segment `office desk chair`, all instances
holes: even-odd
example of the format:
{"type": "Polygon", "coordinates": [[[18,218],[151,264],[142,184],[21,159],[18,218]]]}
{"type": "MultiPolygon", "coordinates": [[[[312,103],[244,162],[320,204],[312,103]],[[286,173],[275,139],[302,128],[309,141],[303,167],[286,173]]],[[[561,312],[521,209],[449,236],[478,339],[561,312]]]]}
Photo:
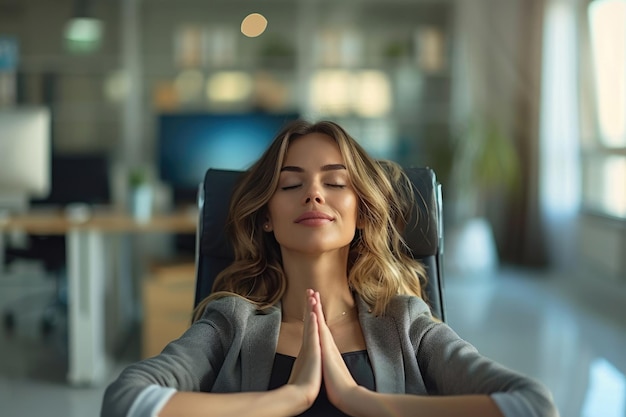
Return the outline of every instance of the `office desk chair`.
{"type": "MultiPolygon", "coordinates": [[[[433,315],[445,322],[443,264],[443,241],[441,187],[432,168],[406,168],[405,172],[411,181],[417,200],[414,205],[414,209],[404,233],[405,240],[414,258],[418,259],[426,266],[428,278],[426,290],[433,315]]],[[[227,170],[209,169],[206,173],[203,183],[199,187],[198,203],[199,207],[199,220],[196,245],[196,285],[194,306],[211,293],[214,280],[218,273],[232,262],[234,255],[224,229],[226,222],[231,194],[240,172],[227,170]]]]}
{"type": "MultiPolygon", "coordinates": [[[[1,265],[0,268],[6,267],[12,263],[21,260],[27,260],[41,262],[45,272],[54,280],[54,294],[46,304],[40,322],[40,331],[43,337],[49,336],[59,322],[59,319],[65,320],[67,311],[67,285],[65,264],[66,260],[66,248],[64,236],[50,235],[28,235],[27,246],[23,248],[6,247],[4,256],[6,265],[1,265]]],[[[13,332],[16,325],[19,306],[32,302],[25,297],[12,301],[9,307],[4,309],[2,318],[4,331],[8,333],[13,332]]]]}
{"type": "MultiPolygon", "coordinates": [[[[30,200],[30,208],[56,209],[60,210],[73,203],[83,203],[93,205],[101,205],[110,204],[111,199],[110,182],[110,160],[106,153],[96,152],[96,153],[64,154],[53,153],[51,161],[51,183],[50,192],[46,197],[30,200]]],[[[21,248],[7,247],[5,257],[7,264],[18,260],[40,261],[49,275],[55,282],[55,292],[47,303],[40,321],[40,329],[43,336],[49,336],[59,323],[63,323],[67,318],[68,295],[67,290],[66,239],[64,235],[36,235],[27,235],[28,244],[21,248]]],[[[13,306],[2,311],[4,331],[12,332],[17,322],[18,306],[28,300],[19,299],[12,302],[13,306]]]]}

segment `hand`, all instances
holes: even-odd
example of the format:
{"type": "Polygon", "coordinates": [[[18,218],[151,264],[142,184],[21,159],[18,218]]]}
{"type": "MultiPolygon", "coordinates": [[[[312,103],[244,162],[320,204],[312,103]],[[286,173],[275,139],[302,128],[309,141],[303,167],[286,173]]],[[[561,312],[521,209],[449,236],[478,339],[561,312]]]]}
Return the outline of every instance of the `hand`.
{"type": "Polygon", "coordinates": [[[319,328],[319,335],[321,347],[322,365],[322,370],[323,378],[328,397],[331,403],[335,405],[340,410],[348,414],[346,407],[351,395],[356,393],[358,386],[347,367],[335,342],[329,327],[327,326],[321,304],[320,294],[316,292],[312,295],[316,301],[313,305],[313,310],[317,319],[317,324],[319,328]]]}
{"type": "Polygon", "coordinates": [[[299,354],[295,361],[288,383],[294,385],[303,393],[306,407],[302,411],[306,410],[313,404],[319,393],[322,377],[322,362],[318,320],[314,311],[316,305],[319,301],[314,296],[313,290],[307,290],[307,307],[304,322],[303,339],[299,354]]]}

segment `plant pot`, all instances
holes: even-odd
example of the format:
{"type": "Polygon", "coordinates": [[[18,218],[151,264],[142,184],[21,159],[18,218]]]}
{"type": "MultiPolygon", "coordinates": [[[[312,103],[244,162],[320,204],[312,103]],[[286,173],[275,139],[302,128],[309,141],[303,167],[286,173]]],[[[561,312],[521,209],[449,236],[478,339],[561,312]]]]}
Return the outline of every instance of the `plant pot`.
{"type": "Polygon", "coordinates": [[[144,223],[149,221],[152,215],[153,197],[153,191],[151,186],[147,184],[134,187],[131,191],[130,206],[133,218],[138,222],[144,223]]]}
{"type": "Polygon", "coordinates": [[[445,247],[446,251],[444,257],[446,264],[446,272],[454,276],[484,278],[492,277],[499,265],[495,239],[491,225],[485,218],[479,217],[469,219],[452,228],[446,237],[445,247]]]}

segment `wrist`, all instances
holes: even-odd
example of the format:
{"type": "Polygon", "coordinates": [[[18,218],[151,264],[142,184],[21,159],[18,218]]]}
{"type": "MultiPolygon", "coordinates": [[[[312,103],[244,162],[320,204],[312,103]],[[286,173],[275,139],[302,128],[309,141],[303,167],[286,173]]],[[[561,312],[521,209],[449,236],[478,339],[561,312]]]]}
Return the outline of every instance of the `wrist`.
{"type": "Polygon", "coordinates": [[[376,409],[376,405],[374,400],[375,392],[361,386],[356,385],[348,391],[342,398],[341,403],[338,407],[346,414],[354,416],[358,416],[377,415],[376,409]]]}
{"type": "Polygon", "coordinates": [[[271,400],[284,405],[287,411],[293,412],[293,415],[301,414],[312,406],[312,401],[310,401],[305,393],[297,385],[291,384],[286,384],[272,391],[276,397],[271,400]]]}

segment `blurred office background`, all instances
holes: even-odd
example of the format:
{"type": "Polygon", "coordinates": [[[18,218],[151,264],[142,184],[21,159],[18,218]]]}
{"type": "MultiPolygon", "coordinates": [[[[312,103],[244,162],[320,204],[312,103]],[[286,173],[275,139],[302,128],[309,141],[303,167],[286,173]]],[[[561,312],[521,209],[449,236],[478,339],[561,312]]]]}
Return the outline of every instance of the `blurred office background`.
{"type": "MultiPolygon", "coordinates": [[[[406,166],[432,166],[443,186],[447,320],[463,336],[489,356],[545,382],[553,392],[563,417],[626,417],[626,109],[626,0],[0,0],[0,109],[44,107],[50,111],[50,192],[28,198],[24,213],[61,211],[67,215],[100,210],[131,211],[133,190],[141,183],[150,190],[152,215],[194,210],[196,187],[207,167],[243,168],[259,154],[283,121],[297,117],[336,120],[376,157],[393,159],[406,166]]],[[[67,291],[64,236],[11,232],[5,234],[0,280],[0,307],[5,313],[0,345],[0,402],[15,416],[31,416],[43,409],[54,415],[97,415],[104,383],[77,388],[65,380],[68,350],[63,305],[76,294],[67,291]]],[[[107,375],[112,379],[124,364],[155,352],[186,325],[185,319],[172,322],[162,307],[174,289],[186,288],[172,316],[192,307],[194,233],[129,233],[116,240],[107,254],[107,353],[114,359],[107,375]]]]}

